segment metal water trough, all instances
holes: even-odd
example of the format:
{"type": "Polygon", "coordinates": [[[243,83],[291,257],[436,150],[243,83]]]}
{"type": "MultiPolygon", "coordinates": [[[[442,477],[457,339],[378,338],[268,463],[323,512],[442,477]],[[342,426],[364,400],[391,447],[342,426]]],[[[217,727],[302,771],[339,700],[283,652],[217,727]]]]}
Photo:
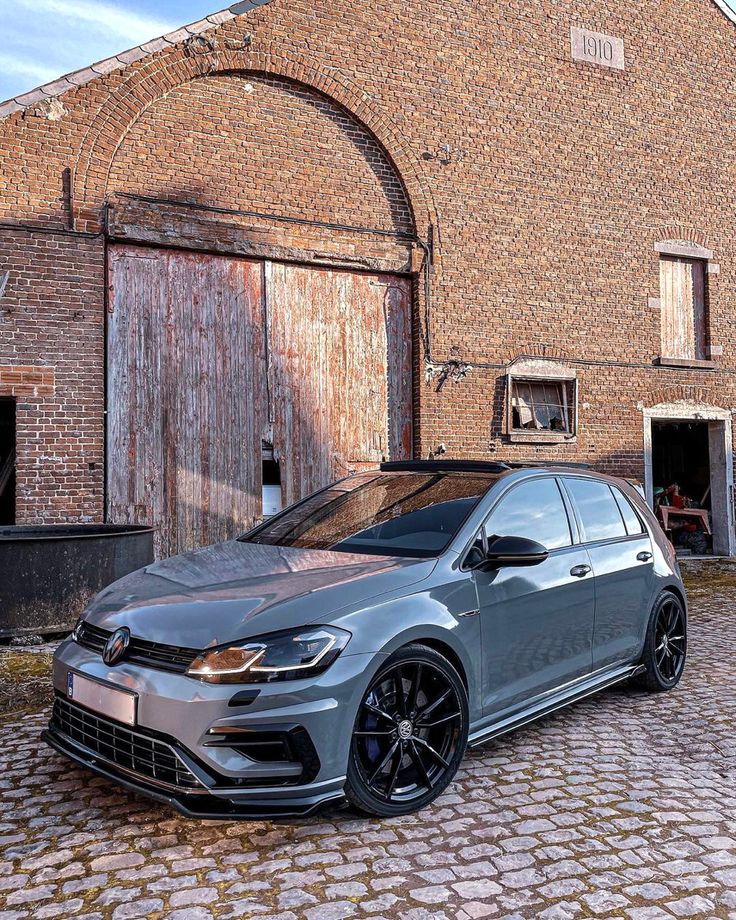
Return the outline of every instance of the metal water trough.
{"type": "Polygon", "coordinates": [[[0,638],[32,633],[39,634],[60,632],[71,628],[80,613],[95,594],[117,579],[153,561],[153,529],[146,526],[104,524],[71,524],[59,525],[0,527],[0,638]]]}

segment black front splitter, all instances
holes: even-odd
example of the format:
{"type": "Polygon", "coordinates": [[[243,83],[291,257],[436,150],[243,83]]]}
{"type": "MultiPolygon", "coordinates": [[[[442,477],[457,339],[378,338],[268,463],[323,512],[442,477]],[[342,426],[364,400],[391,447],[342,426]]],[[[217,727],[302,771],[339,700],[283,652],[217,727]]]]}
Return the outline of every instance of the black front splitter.
{"type": "Polygon", "coordinates": [[[256,802],[243,804],[205,792],[197,794],[174,794],[154,787],[115,770],[113,766],[101,761],[91,752],[86,754],[68,743],[66,737],[50,728],[41,732],[41,739],[59,753],[81,766],[129,790],[170,806],[186,817],[213,820],[252,820],[305,817],[327,805],[334,805],[344,801],[344,794],[334,793],[310,799],[295,801],[281,799],[277,802],[256,802]]]}

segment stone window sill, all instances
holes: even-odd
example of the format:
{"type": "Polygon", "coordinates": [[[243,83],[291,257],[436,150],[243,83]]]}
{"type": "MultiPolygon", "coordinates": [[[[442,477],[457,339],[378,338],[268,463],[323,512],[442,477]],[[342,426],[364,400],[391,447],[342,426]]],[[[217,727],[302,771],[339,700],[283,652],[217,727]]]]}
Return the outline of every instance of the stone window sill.
{"type": "Polygon", "coordinates": [[[677,368],[689,368],[707,370],[711,370],[717,367],[716,363],[712,360],[702,359],[685,359],[659,356],[654,359],[654,363],[658,366],[677,368]]]}
{"type": "Polygon", "coordinates": [[[527,430],[523,431],[519,430],[513,430],[508,433],[508,437],[511,442],[526,443],[555,444],[576,442],[576,435],[562,432],[527,430]]]}

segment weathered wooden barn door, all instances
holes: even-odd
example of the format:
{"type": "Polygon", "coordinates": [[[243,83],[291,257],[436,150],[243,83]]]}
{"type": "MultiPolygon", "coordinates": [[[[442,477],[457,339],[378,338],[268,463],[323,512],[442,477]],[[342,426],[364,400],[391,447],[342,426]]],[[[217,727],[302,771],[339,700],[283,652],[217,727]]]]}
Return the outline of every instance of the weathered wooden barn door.
{"type": "Polygon", "coordinates": [[[282,492],[286,504],[358,468],[374,465],[385,459],[404,459],[412,456],[412,430],[411,282],[405,278],[273,263],[266,264],[266,299],[269,330],[269,375],[275,448],[282,465],[282,492]]]}
{"type": "Polygon", "coordinates": [[[663,257],[660,261],[661,302],[662,318],[662,356],[689,360],[706,358],[705,275],[705,265],[704,261],[674,257],[663,257]]]}
{"type": "Polygon", "coordinates": [[[109,253],[107,500],[109,521],[147,523],[157,526],[157,554],[164,556],[238,535],[261,515],[261,441],[267,419],[262,262],[143,247],[110,246],[109,253]]]}
{"type": "Polygon", "coordinates": [[[150,523],[158,527],[157,554],[163,556],[237,536],[262,515],[262,440],[271,440],[280,464],[283,499],[289,503],[355,469],[412,456],[412,379],[411,280],[400,276],[368,274],[127,245],[109,246],[107,502],[110,522],[150,523]]]}

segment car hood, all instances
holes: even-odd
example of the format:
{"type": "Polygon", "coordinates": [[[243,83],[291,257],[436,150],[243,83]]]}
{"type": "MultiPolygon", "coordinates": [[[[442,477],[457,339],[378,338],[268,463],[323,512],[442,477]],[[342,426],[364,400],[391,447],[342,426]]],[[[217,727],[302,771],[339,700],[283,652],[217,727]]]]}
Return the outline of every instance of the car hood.
{"type": "Polygon", "coordinates": [[[249,638],[272,631],[315,623],[328,624],[333,617],[378,595],[402,589],[429,576],[437,559],[414,559],[302,549],[229,541],[163,560],[118,580],[99,594],[84,613],[84,619],[106,630],[126,625],[134,636],[157,642],[200,649],[249,638]]]}

